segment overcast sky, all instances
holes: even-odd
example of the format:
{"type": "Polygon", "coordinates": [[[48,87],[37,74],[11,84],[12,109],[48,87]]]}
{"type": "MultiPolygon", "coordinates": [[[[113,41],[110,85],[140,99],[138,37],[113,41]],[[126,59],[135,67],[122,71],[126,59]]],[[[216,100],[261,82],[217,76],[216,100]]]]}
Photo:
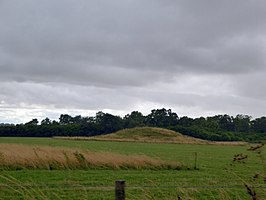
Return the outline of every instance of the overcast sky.
{"type": "Polygon", "coordinates": [[[122,116],[134,110],[147,114],[154,108],[170,108],[180,116],[196,117],[219,114],[247,114],[257,118],[266,114],[266,11],[266,0],[122,0],[0,0],[0,122],[24,123],[34,118],[42,119],[47,116],[52,119],[57,119],[61,113],[75,115],[92,116],[99,110],[122,116]]]}

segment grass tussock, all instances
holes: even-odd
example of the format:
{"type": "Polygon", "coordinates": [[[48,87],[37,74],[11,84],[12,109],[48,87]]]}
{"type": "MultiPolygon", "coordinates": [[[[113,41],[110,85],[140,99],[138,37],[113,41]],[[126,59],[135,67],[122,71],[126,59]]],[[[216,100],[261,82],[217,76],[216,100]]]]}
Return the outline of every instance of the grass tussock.
{"type": "Polygon", "coordinates": [[[0,169],[8,170],[29,169],[45,169],[49,170],[56,169],[181,169],[182,167],[181,163],[160,160],[151,158],[147,156],[143,155],[130,156],[106,152],[92,152],[83,150],[75,149],[60,148],[50,147],[34,147],[26,145],[6,144],[0,144],[0,169]]]}

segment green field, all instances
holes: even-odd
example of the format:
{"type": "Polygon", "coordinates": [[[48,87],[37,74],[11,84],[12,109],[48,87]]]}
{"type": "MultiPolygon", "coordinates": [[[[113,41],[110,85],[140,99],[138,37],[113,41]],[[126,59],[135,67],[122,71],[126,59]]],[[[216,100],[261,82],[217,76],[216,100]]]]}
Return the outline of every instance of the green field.
{"type": "Polygon", "coordinates": [[[0,199],[114,199],[114,181],[122,179],[126,181],[127,186],[126,191],[127,199],[178,199],[178,195],[183,199],[252,199],[244,186],[244,182],[254,187],[260,200],[266,196],[266,185],[263,181],[264,175],[259,175],[258,180],[253,180],[253,176],[257,173],[263,172],[263,165],[259,157],[253,152],[247,151],[248,146],[234,146],[183,144],[161,144],[129,142],[85,141],[76,141],[46,138],[0,138],[0,143],[10,143],[25,144],[37,146],[46,146],[63,147],[84,149],[92,151],[111,152],[129,155],[147,155],[156,158],[181,162],[190,169],[180,170],[105,170],[101,169],[85,170],[36,170],[0,171],[0,199]],[[245,163],[238,163],[231,165],[234,155],[241,153],[247,154],[248,158],[245,163]],[[197,166],[199,170],[194,170],[195,152],[197,152],[198,156],[197,166]]]}

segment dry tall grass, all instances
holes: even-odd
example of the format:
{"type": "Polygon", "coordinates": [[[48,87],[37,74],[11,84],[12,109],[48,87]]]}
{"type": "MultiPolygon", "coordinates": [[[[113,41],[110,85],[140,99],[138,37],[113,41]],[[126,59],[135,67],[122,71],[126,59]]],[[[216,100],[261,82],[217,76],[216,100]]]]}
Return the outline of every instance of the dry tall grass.
{"type": "Polygon", "coordinates": [[[26,145],[6,144],[0,144],[0,168],[5,169],[49,169],[47,170],[56,169],[88,169],[93,168],[116,169],[181,169],[182,165],[176,162],[172,162],[155,159],[143,155],[133,156],[124,155],[106,152],[91,152],[83,150],[66,148],[44,147],[34,147],[26,145]]]}

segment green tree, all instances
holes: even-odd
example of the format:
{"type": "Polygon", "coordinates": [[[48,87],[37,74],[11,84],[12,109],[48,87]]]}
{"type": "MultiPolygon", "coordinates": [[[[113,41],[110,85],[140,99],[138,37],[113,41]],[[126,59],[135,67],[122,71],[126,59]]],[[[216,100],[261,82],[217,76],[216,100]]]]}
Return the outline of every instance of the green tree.
{"type": "Polygon", "coordinates": [[[256,132],[263,133],[265,133],[266,131],[266,117],[260,117],[262,118],[258,118],[252,121],[251,124],[251,129],[256,132]]]}
{"type": "Polygon", "coordinates": [[[178,122],[178,126],[179,125],[183,127],[187,127],[192,126],[193,122],[193,119],[186,116],[184,116],[180,118],[178,122]]]}
{"type": "Polygon", "coordinates": [[[230,116],[226,114],[224,115],[218,115],[219,125],[222,130],[229,131],[234,131],[235,128],[234,125],[233,117],[230,116]]]}
{"type": "Polygon", "coordinates": [[[206,127],[211,130],[214,131],[218,131],[220,127],[219,124],[219,117],[215,116],[211,117],[207,117],[206,123],[206,127]]]}
{"type": "Polygon", "coordinates": [[[71,122],[77,124],[81,124],[83,119],[82,119],[81,115],[78,115],[74,117],[71,119],[71,122]]]}
{"type": "Polygon", "coordinates": [[[97,129],[99,133],[109,133],[117,131],[123,128],[123,119],[122,121],[121,117],[112,115],[108,113],[104,113],[101,111],[97,113],[96,114],[96,123],[97,129]]]}
{"type": "Polygon", "coordinates": [[[41,121],[41,125],[48,125],[52,124],[52,121],[48,118],[47,117],[41,121]]]}
{"type": "Polygon", "coordinates": [[[33,126],[38,125],[38,120],[36,119],[32,119],[32,120],[24,124],[27,126],[30,125],[35,125],[33,126]]]}
{"type": "Polygon", "coordinates": [[[248,132],[250,130],[251,122],[251,116],[238,114],[234,119],[233,117],[233,121],[236,133],[237,132],[248,132]]]}
{"type": "Polygon", "coordinates": [[[61,114],[59,118],[59,122],[61,125],[65,125],[68,124],[73,123],[73,119],[70,115],[66,114],[61,114]]]}
{"type": "Polygon", "coordinates": [[[206,119],[203,117],[199,117],[201,118],[197,118],[193,120],[193,125],[199,127],[203,128],[206,127],[206,119]]]}
{"type": "Polygon", "coordinates": [[[130,113],[132,114],[128,114],[124,117],[123,121],[124,119],[124,124],[125,128],[129,128],[140,127],[144,126],[145,117],[144,117],[142,113],[137,111],[133,111],[133,112],[130,113]]]}
{"type": "Polygon", "coordinates": [[[171,111],[171,109],[165,110],[167,109],[164,108],[160,109],[153,109],[150,114],[146,117],[147,124],[151,126],[166,128],[172,126],[176,126],[178,123],[179,118],[177,114],[171,111]]]}

